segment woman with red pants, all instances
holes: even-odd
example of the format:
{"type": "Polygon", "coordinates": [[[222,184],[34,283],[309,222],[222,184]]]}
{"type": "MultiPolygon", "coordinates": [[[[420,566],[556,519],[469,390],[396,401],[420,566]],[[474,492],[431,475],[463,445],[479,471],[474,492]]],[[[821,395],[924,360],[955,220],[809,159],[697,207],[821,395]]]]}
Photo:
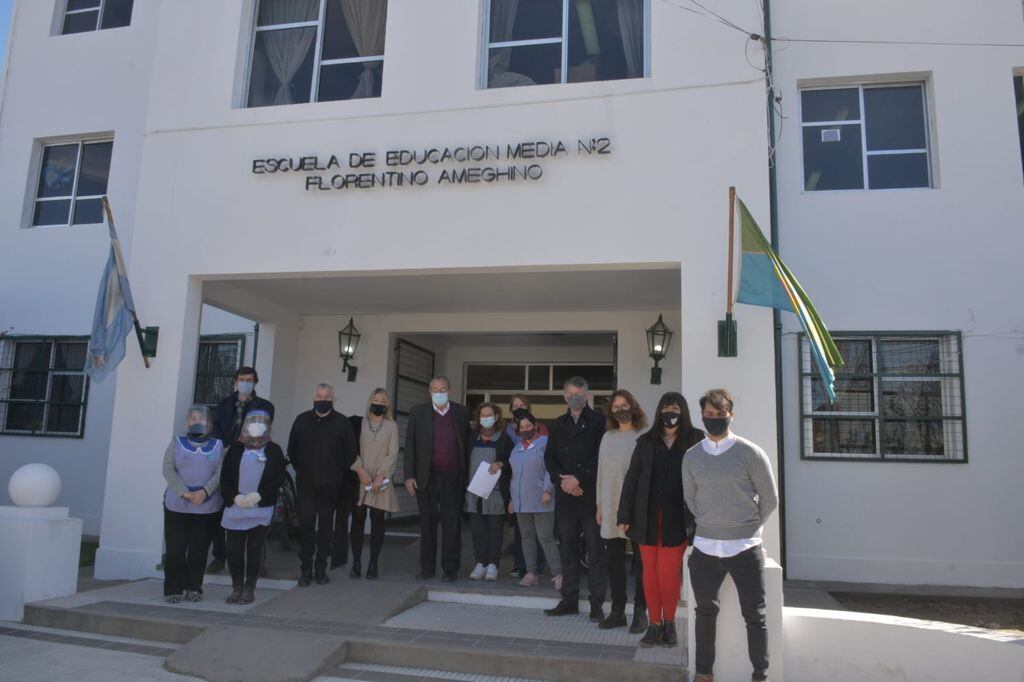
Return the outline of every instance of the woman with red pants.
{"type": "Polygon", "coordinates": [[[682,560],[687,544],[687,528],[693,526],[692,516],[684,503],[682,483],[682,462],[685,452],[703,439],[704,433],[692,425],[688,406],[683,396],[675,391],[662,395],[655,412],[655,422],[651,429],[639,438],[624,480],[617,516],[618,525],[640,549],[643,571],[643,586],[648,608],[649,628],[640,642],[641,646],[661,645],[671,647],[677,644],[675,617],[680,594],[682,560]]]}

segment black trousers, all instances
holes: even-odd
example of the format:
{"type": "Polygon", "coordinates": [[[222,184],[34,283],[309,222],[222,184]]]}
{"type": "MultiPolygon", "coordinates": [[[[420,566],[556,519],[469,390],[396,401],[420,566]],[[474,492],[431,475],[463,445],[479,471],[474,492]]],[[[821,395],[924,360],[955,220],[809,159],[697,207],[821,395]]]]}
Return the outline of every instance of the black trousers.
{"type": "Polygon", "coordinates": [[[370,538],[370,563],[376,563],[383,545],[385,533],[385,517],[386,513],[384,510],[363,505],[358,507],[352,512],[351,545],[354,565],[361,565],[361,559],[364,540],[365,527],[367,516],[369,516],[371,529],[370,538]]]}
{"type": "Polygon", "coordinates": [[[214,514],[211,520],[212,529],[211,533],[212,541],[212,557],[221,561],[226,561],[225,538],[225,530],[221,525],[223,508],[214,514]]]}
{"type": "Polygon", "coordinates": [[[602,606],[606,595],[606,572],[604,544],[601,534],[593,514],[581,519],[558,517],[556,522],[560,539],[560,549],[562,568],[562,600],[571,603],[577,603],[579,599],[581,566],[580,537],[582,535],[589,561],[588,580],[591,607],[602,606]]]}
{"type": "Polygon", "coordinates": [[[218,517],[219,513],[207,514],[194,514],[171,511],[164,507],[164,527],[166,551],[164,562],[164,596],[181,595],[186,590],[201,592],[207,557],[213,528],[212,517],[218,517]]]}
{"type": "Polygon", "coordinates": [[[765,615],[764,553],[761,546],[757,546],[731,557],[721,558],[706,554],[695,548],[691,554],[688,563],[695,602],[695,615],[696,673],[712,673],[715,657],[716,622],[719,609],[719,591],[726,574],[731,575],[737,590],[742,614],[746,624],[749,657],[754,669],[754,679],[763,679],[769,664],[767,646],[767,632],[765,615]]]}
{"type": "Polygon", "coordinates": [[[334,531],[331,560],[331,566],[336,567],[346,564],[348,560],[350,518],[355,512],[355,506],[358,500],[360,482],[354,471],[346,476],[340,488],[334,518],[334,531]]]}
{"type": "Polygon", "coordinates": [[[488,515],[473,512],[469,514],[474,550],[475,562],[485,566],[492,564],[497,567],[500,563],[503,541],[503,529],[504,515],[488,515]]]}
{"type": "Polygon", "coordinates": [[[454,574],[458,572],[461,558],[461,511],[464,500],[461,471],[432,472],[427,487],[417,491],[416,497],[420,516],[421,532],[420,558],[422,571],[429,576],[436,571],[437,559],[438,528],[440,524],[441,546],[441,567],[444,572],[454,574]]]}
{"type": "MultiPolygon", "coordinates": [[[[627,562],[626,547],[627,540],[622,538],[605,539],[606,562],[608,581],[611,594],[612,610],[623,611],[627,601],[627,587],[626,566],[627,562]]],[[[642,580],[642,563],[639,559],[639,552],[635,549],[631,561],[634,578],[634,609],[647,609],[642,580]]]]}
{"type": "Polygon", "coordinates": [[[231,576],[233,586],[237,588],[242,586],[255,587],[262,562],[268,527],[260,525],[246,531],[231,530],[225,530],[226,559],[231,576]]]}
{"type": "Polygon", "coordinates": [[[300,550],[299,555],[302,572],[307,572],[314,569],[318,572],[325,571],[332,550],[333,518],[340,491],[340,484],[317,485],[299,483],[297,487],[297,497],[296,504],[300,525],[300,550]]]}

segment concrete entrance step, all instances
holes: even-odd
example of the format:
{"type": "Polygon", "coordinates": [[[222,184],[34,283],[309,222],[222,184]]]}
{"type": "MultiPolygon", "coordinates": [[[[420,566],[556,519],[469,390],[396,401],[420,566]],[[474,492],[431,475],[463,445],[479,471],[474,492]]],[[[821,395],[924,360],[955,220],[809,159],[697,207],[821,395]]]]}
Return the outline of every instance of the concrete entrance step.
{"type": "Polygon", "coordinates": [[[327,672],[315,682],[339,682],[364,681],[379,682],[446,681],[469,682],[538,682],[529,678],[517,677],[501,677],[484,674],[458,673],[422,668],[414,668],[380,664],[346,663],[327,672]]]}

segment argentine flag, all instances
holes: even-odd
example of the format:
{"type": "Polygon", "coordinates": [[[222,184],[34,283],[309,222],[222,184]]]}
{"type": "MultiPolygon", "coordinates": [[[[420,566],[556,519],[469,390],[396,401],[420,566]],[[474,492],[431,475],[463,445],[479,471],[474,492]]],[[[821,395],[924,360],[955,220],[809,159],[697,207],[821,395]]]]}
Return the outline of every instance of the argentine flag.
{"type": "Polygon", "coordinates": [[[84,369],[93,381],[100,381],[113,372],[125,355],[126,336],[133,330],[135,308],[130,289],[123,257],[114,225],[108,212],[107,219],[111,243],[109,256],[99,286],[90,340],[84,369]]]}

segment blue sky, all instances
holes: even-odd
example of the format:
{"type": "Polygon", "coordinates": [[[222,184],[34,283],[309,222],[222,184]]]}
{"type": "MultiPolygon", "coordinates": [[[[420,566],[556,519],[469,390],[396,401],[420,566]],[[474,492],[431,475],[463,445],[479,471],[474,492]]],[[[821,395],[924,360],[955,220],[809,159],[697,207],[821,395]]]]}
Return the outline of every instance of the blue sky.
{"type": "Polygon", "coordinates": [[[0,0],[0,65],[3,64],[6,53],[9,25],[9,21],[12,10],[13,0],[0,0]]]}

